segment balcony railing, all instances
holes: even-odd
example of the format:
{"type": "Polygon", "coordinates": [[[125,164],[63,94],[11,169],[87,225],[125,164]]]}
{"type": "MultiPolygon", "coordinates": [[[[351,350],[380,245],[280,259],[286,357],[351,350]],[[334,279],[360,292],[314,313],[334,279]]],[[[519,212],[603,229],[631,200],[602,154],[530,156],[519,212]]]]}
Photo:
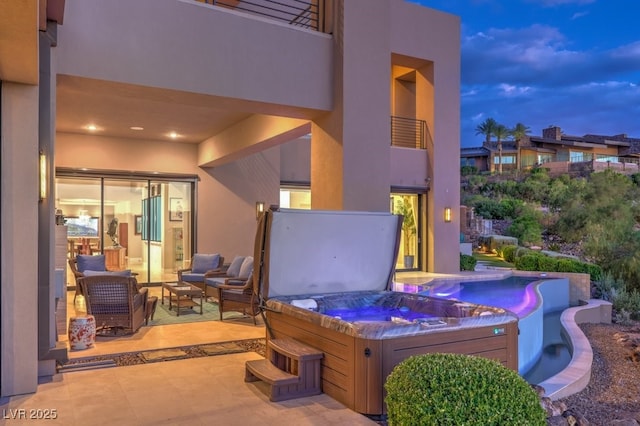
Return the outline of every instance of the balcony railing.
{"type": "Polygon", "coordinates": [[[426,121],[417,119],[394,116],[391,116],[391,145],[393,146],[422,149],[426,149],[426,142],[429,135],[426,121]]]}
{"type": "Polygon", "coordinates": [[[325,0],[283,0],[279,1],[273,0],[198,0],[206,3],[272,19],[303,28],[319,31],[325,31],[325,0]]]}

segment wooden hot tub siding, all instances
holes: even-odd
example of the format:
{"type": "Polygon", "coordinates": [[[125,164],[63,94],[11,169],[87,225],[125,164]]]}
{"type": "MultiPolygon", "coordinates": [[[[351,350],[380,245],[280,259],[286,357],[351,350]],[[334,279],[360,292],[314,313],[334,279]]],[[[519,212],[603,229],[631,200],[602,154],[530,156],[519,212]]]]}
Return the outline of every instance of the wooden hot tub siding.
{"type": "Polygon", "coordinates": [[[324,392],[353,410],[364,414],[377,415],[386,413],[384,401],[384,381],[395,365],[412,355],[434,352],[441,352],[475,355],[497,360],[512,370],[518,371],[518,332],[517,321],[499,326],[505,328],[505,334],[494,335],[495,326],[455,329],[415,336],[409,336],[375,340],[355,337],[277,312],[267,311],[267,320],[273,335],[266,338],[278,338],[291,337],[324,352],[322,364],[322,388],[324,392]],[[370,356],[365,356],[365,349],[369,350],[370,356]]]}

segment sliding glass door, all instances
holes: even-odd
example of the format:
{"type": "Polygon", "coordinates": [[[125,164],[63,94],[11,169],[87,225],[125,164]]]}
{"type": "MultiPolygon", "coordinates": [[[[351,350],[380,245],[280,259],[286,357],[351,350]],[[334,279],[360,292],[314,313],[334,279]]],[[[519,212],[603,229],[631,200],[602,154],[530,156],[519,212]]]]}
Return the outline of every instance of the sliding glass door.
{"type": "MultiPolygon", "coordinates": [[[[56,182],[56,208],[61,210],[66,220],[68,240],[68,258],[82,254],[104,254],[108,270],[132,270],[140,284],[177,280],[177,270],[183,268],[185,261],[191,259],[194,228],[192,202],[195,191],[195,179],[170,180],[121,177],[112,175],[79,177],[66,175],[64,171],[58,171],[56,182]]],[[[74,286],[73,275],[67,273],[67,285],[74,286]]]]}

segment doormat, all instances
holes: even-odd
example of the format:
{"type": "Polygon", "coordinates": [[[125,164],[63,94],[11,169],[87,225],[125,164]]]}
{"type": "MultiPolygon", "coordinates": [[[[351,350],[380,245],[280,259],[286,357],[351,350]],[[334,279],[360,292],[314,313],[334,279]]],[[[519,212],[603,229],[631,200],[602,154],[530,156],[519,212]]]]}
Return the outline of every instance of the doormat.
{"type": "Polygon", "coordinates": [[[255,352],[264,357],[266,350],[265,343],[265,339],[247,339],[244,340],[178,347],[116,354],[74,359],[62,364],[58,365],[58,372],[84,371],[89,369],[135,365],[156,362],[160,362],[184,359],[208,356],[212,356],[245,352],[255,352]]]}
{"type": "Polygon", "coordinates": [[[179,348],[175,348],[171,349],[164,349],[160,350],[146,351],[141,353],[141,357],[147,362],[151,362],[172,360],[176,359],[187,358],[188,356],[187,352],[179,348]]]}
{"type": "Polygon", "coordinates": [[[223,342],[225,343],[220,343],[205,345],[200,346],[200,349],[205,352],[207,356],[227,354],[246,352],[246,349],[237,343],[235,342],[223,342]]]}

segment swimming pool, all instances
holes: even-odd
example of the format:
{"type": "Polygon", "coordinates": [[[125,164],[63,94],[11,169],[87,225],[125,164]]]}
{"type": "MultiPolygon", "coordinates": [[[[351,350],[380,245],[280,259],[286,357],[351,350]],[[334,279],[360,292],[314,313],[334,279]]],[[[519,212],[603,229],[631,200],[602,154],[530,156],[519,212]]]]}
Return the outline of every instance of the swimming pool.
{"type": "Polygon", "coordinates": [[[569,298],[569,282],[567,278],[528,277],[513,275],[503,279],[477,280],[450,279],[434,280],[427,283],[417,284],[394,283],[393,289],[397,291],[417,294],[497,307],[510,310],[517,315],[519,319],[518,326],[519,330],[518,343],[518,371],[520,375],[526,376],[542,357],[546,347],[544,329],[545,316],[555,312],[559,312],[570,307],[569,298]]]}

